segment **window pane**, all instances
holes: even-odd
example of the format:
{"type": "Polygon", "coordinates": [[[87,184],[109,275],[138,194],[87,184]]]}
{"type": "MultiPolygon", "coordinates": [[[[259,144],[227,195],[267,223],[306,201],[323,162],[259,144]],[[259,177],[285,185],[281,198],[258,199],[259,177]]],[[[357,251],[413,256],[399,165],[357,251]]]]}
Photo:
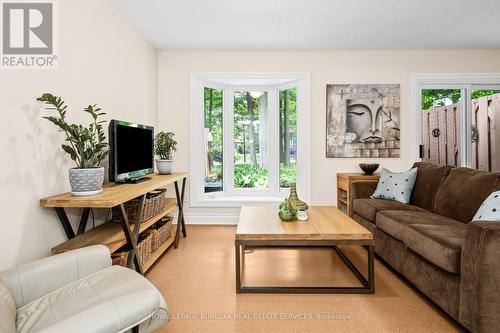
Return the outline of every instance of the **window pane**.
{"type": "Polygon", "coordinates": [[[222,164],[223,150],[223,108],[222,110],[223,97],[222,90],[208,88],[204,88],[204,102],[205,140],[205,184],[204,193],[222,191],[223,189],[223,168],[222,164]]]}
{"type": "Polygon", "coordinates": [[[291,184],[296,182],[297,132],[297,92],[296,88],[279,91],[280,126],[280,188],[288,188],[291,184]]]}
{"type": "Polygon", "coordinates": [[[462,132],[461,125],[461,116],[463,108],[463,101],[461,89],[422,89],[421,94],[422,98],[421,103],[421,140],[423,147],[423,161],[446,165],[460,166],[461,162],[461,153],[460,137],[462,132]]]}
{"type": "Polygon", "coordinates": [[[471,90],[471,151],[470,166],[473,168],[488,171],[500,171],[500,134],[498,130],[500,127],[500,90],[471,90]]]}
{"type": "Polygon", "coordinates": [[[268,188],[267,141],[267,133],[266,128],[268,109],[268,105],[267,92],[234,92],[234,188],[268,188]]]}

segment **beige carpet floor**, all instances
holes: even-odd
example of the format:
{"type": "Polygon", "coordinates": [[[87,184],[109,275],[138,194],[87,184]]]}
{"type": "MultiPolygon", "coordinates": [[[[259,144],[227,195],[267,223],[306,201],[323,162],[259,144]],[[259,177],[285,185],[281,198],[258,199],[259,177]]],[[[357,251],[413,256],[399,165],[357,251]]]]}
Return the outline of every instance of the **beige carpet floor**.
{"type": "MultiPolygon", "coordinates": [[[[202,226],[188,225],[188,238],[182,239],[178,249],[171,249],[147,272],[147,278],[162,292],[168,303],[171,321],[158,332],[204,332],[371,332],[457,332],[463,329],[385,265],[377,260],[375,264],[375,295],[335,294],[235,294],[234,235],[236,226],[202,226]]],[[[244,284],[261,285],[334,285],[342,286],[355,285],[358,281],[330,248],[308,248],[303,249],[256,249],[247,251],[244,278],[244,284]]],[[[359,268],[366,266],[366,250],[356,247],[343,247],[344,251],[359,268]]]]}

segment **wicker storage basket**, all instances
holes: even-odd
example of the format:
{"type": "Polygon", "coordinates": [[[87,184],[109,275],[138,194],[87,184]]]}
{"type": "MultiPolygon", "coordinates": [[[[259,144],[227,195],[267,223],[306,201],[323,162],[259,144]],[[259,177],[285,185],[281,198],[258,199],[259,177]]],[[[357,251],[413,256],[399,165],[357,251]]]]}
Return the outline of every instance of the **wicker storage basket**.
{"type": "Polygon", "coordinates": [[[158,232],[156,229],[151,228],[147,230],[144,232],[151,234],[151,252],[154,252],[157,248],[156,246],[155,248],[156,242],[156,240],[158,232]]]}
{"type": "Polygon", "coordinates": [[[151,248],[152,235],[149,233],[142,233],[141,235],[140,233],[139,241],[136,248],[137,250],[136,256],[137,255],[141,264],[143,264],[148,260],[152,253],[151,248]]]}
{"type": "Polygon", "coordinates": [[[126,267],[128,255],[128,251],[124,251],[122,252],[116,252],[111,255],[112,259],[112,264],[121,266],[126,267]]]}
{"type": "Polygon", "coordinates": [[[152,229],[155,231],[153,240],[152,241],[152,250],[154,251],[158,249],[159,247],[169,239],[170,235],[171,225],[172,227],[171,220],[173,220],[169,217],[165,217],[154,225],[153,225],[152,229]]]}
{"type": "MultiPolygon", "coordinates": [[[[166,200],[165,195],[166,189],[157,189],[146,194],[146,198],[144,204],[143,214],[142,216],[141,223],[158,214],[165,208],[165,204],[166,200]]],[[[129,222],[130,224],[134,223],[136,219],[140,201],[140,198],[135,198],[124,203],[125,208],[129,222]]],[[[113,210],[113,220],[119,221],[120,218],[117,211],[113,210]]]]}

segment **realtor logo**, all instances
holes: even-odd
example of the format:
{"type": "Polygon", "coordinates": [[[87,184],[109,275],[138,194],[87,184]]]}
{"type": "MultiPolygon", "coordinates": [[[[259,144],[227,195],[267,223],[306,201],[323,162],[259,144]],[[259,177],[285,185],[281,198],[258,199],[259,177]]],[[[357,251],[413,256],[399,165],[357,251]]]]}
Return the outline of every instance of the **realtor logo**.
{"type": "Polygon", "coordinates": [[[54,63],[57,58],[54,54],[54,5],[52,1],[34,2],[10,2],[5,1],[2,4],[2,68],[49,68],[54,67],[54,63]]]}

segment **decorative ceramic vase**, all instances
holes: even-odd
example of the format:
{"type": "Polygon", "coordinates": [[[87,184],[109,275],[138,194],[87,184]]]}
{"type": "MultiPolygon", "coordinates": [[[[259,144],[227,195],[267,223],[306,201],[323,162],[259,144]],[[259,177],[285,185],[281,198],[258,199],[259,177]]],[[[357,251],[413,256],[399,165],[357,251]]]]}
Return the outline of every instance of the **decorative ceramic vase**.
{"type": "Polygon", "coordinates": [[[293,208],[293,207],[287,199],[285,199],[285,201],[280,205],[280,209],[279,210],[278,215],[281,220],[285,222],[290,221],[292,221],[296,219],[297,210],[293,208]]]}
{"type": "Polygon", "coordinates": [[[308,205],[304,202],[299,199],[296,190],[296,183],[292,183],[290,189],[290,195],[288,199],[288,200],[295,210],[296,209],[308,209],[308,205]]]}
{"type": "Polygon", "coordinates": [[[81,196],[94,195],[102,192],[103,188],[104,174],[104,167],[97,167],[95,168],[75,168],[69,169],[69,178],[71,189],[71,193],[76,196],[81,196]]]}

